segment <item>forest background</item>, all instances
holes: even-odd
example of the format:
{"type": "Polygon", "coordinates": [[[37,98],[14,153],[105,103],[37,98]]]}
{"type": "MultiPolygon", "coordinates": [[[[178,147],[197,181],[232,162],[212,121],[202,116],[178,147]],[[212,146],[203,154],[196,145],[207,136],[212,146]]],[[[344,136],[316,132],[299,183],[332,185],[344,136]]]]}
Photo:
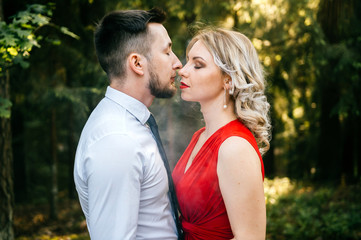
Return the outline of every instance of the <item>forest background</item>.
{"type": "MultiPolygon", "coordinates": [[[[173,42],[173,50],[185,64],[185,48],[192,35],[191,26],[198,22],[236,29],[249,37],[256,48],[267,75],[267,95],[271,104],[272,134],[271,149],[264,157],[266,175],[265,186],[267,209],[267,239],[303,239],[361,239],[361,35],[361,0],[160,0],[108,1],[92,0],[0,0],[0,172],[0,239],[89,239],[84,218],[79,207],[72,176],[75,151],[80,134],[89,114],[103,96],[107,85],[107,78],[97,62],[93,45],[93,34],[96,24],[109,11],[120,9],[149,9],[155,6],[163,8],[169,16],[165,25],[173,42]]],[[[173,167],[189,142],[192,135],[203,123],[198,104],[181,101],[179,93],[170,100],[155,100],[151,108],[158,122],[168,157],[173,167]]]]}

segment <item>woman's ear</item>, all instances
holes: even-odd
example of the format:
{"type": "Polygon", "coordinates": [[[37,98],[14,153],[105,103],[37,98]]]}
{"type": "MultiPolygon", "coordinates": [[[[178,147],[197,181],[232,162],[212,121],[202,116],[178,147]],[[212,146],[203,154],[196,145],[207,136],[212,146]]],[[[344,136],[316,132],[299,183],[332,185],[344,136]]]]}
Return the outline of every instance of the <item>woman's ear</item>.
{"type": "Polygon", "coordinates": [[[231,87],[231,81],[232,81],[230,77],[228,76],[224,78],[224,89],[229,90],[231,87]]]}
{"type": "Polygon", "coordinates": [[[136,74],[142,76],[145,74],[145,68],[146,58],[143,56],[139,54],[135,53],[131,53],[128,58],[128,63],[131,70],[136,74]]]}

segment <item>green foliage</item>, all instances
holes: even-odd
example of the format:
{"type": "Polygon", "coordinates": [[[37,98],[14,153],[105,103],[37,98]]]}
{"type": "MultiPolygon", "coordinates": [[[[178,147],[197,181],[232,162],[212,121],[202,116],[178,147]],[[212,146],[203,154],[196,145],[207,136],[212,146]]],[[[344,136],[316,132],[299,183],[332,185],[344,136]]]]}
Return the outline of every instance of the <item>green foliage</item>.
{"type": "Polygon", "coordinates": [[[269,195],[278,200],[267,203],[267,240],[281,240],[285,239],[300,240],[306,240],[323,239],[332,240],[345,239],[354,240],[361,239],[361,205],[359,204],[361,200],[361,184],[357,185],[345,187],[319,187],[309,186],[299,183],[292,183],[286,179],[267,180],[268,188],[265,189],[266,196],[269,195]],[[269,191],[273,189],[284,189],[279,195],[274,191],[269,191]],[[288,182],[288,187],[285,188],[284,181],[288,182]]]}
{"type": "Polygon", "coordinates": [[[326,52],[326,58],[330,61],[335,62],[334,70],[333,70],[335,78],[330,79],[340,85],[340,98],[337,104],[332,108],[331,116],[334,115],[338,116],[342,119],[349,117],[357,116],[361,116],[361,102],[359,99],[359,93],[361,90],[361,79],[360,75],[361,69],[361,57],[358,52],[361,47],[361,42],[354,39],[348,39],[338,44],[334,44],[327,47],[326,52]]]}
{"type": "Polygon", "coordinates": [[[42,36],[36,36],[35,33],[38,28],[43,26],[49,24],[54,6],[53,4],[48,4],[47,6],[38,4],[28,5],[26,10],[19,12],[12,17],[12,22],[8,24],[2,20],[0,23],[0,56],[1,72],[8,68],[14,64],[19,64],[25,68],[30,65],[24,60],[28,58],[33,47],[40,47],[39,42],[42,38],[42,36]]]}
{"type": "MultiPolygon", "coordinates": [[[[5,71],[15,64],[19,64],[21,67],[25,68],[29,67],[29,63],[24,60],[28,58],[33,47],[39,47],[39,41],[42,36],[35,36],[34,32],[35,32],[37,28],[49,23],[50,19],[47,15],[51,15],[52,14],[50,6],[48,7],[41,5],[35,4],[33,5],[29,5],[27,9],[18,13],[12,17],[12,21],[9,25],[5,21],[0,21],[0,79],[3,79],[7,77],[5,71]]],[[[11,112],[10,108],[12,104],[11,104],[10,100],[0,97],[0,117],[9,118],[11,112]]]]}
{"type": "MultiPolygon", "coordinates": [[[[23,68],[27,68],[31,65],[26,60],[30,57],[30,53],[34,47],[40,47],[40,42],[44,36],[35,34],[42,27],[50,24],[51,17],[55,8],[54,3],[49,3],[46,5],[36,4],[28,5],[26,10],[19,12],[10,18],[13,20],[8,24],[4,21],[0,21],[0,78],[2,79],[6,77],[5,72],[14,65],[19,65],[23,68]]],[[[0,117],[10,118],[10,110],[11,104],[10,100],[0,97],[0,117]]],[[[78,39],[79,37],[70,31],[65,27],[60,27],[56,25],[51,25],[56,28],[59,28],[60,32],[74,38],[78,39]]],[[[56,40],[50,40],[56,45],[60,44],[60,41],[56,40]]]]}

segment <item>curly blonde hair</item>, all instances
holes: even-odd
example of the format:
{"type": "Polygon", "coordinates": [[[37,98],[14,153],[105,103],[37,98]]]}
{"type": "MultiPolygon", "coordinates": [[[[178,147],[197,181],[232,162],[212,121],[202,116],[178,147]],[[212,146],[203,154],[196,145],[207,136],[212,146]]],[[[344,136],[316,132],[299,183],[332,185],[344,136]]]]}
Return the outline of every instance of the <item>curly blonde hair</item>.
{"type": "Polygon", "coordinates": [[[231,78],[230,94],[235,103],[235,112],[238,117],[253,134],[257,142],[260,151],[262,155],[267,152],[270,146],[270,141],[271,135],[270,131],[271,127],[269,115],[270,106],[265,95],[265,81],[263,68],[259,61],[258,55],[252,43],[244,34],[234,31],[218,28],[212,28],[208,27],[198,32],[191,40],[186,50],[187,54],[195,43],[199,40],[203,43],[213,56],[215,64],[221,69],[223,73],[228,74],[231,78]]]}

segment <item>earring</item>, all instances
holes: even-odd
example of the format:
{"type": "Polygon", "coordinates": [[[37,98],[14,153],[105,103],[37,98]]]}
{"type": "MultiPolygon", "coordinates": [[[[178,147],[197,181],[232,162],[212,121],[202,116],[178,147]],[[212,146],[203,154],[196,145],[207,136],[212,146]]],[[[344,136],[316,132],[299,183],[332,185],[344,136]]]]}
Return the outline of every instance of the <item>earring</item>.
{"type": "Polygon", "coordinates": [[[230,79],[229,86],[229,94],[232,95],[233,95],[234,91],[233,85],[233,81],[231,80],[230,79]]]}
{"type": "Polygon", "coordinates": [[[226,96],[227,98],[227,90],[225,87],[224,98],[224,102],[223,109],[226,109],[227,107],[227,101],[226,96]]]}

